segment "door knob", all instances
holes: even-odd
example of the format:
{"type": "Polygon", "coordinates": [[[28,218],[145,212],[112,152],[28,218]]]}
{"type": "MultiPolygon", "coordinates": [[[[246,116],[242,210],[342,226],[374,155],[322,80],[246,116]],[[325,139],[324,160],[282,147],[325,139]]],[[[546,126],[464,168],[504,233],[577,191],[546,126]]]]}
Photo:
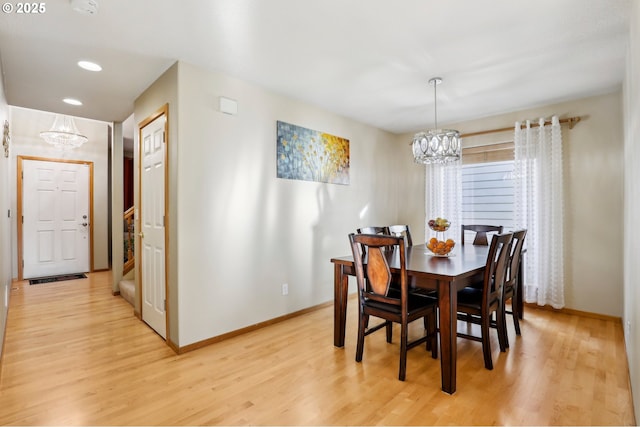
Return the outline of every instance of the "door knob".
{"type": "Polygon", "coordinates": [[[87,227],[88,223],[87,222],[85,222],[81,224],[83,225],[81,226],[87,227]]]}

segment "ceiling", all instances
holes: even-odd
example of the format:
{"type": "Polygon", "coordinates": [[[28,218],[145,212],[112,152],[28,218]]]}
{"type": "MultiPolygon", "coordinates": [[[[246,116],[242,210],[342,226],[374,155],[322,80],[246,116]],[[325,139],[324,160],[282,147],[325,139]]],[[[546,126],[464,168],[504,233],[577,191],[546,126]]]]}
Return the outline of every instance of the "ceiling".
{"type": "Polygon", "coordinates": [[[99,12],[91,17],[73,11],[68,0],[46,0],[43,14],[0,13],[0,57],[7,101],[11,105],[107,121],[124,121],[133,111],[134,100],[176,60],[234,76],[273,91],[397,134],[434,126],[434,93],[427,80],[438,75],[445,80],[437,89],[437,115],[441,125],[610,92],[620,88],[624,74],[630,0],[438,0],[99,0],[99,12]],[[82,59],[94,60],[104,68],[99,74],[82,70],[75,64],[82,59]],[[61,102],[66,97],[80,99],[84,105],[73,107],[61,102]]]}

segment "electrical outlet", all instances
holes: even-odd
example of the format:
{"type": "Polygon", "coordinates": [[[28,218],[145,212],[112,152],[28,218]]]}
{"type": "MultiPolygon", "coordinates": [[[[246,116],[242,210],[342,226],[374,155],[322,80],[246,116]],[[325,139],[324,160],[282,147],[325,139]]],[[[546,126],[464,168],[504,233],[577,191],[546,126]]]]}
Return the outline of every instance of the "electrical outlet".
{"type": "Polygon", "coordinates": [[[288,284],[286,283],[284,284],[282,284],[282,294],[283,296],[288,295],[288,284]]]}

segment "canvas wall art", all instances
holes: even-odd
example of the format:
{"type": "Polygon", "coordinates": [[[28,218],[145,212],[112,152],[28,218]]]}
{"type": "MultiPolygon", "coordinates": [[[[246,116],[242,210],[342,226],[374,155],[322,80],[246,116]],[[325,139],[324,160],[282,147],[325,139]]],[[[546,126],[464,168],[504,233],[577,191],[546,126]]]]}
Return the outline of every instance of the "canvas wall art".
{"type": "Polygon", "coordinates": [[[277,178],[322,182],[345,185],[349,185],[349,171],[350,163],[349,140],[347,139],[284,122],[277,121],[277,178]]]}

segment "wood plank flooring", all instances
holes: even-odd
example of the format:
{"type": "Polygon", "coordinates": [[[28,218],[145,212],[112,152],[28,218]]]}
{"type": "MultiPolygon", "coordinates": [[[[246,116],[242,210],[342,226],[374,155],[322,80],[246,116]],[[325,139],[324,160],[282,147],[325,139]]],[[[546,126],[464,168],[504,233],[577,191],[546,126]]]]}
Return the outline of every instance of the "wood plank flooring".
{"type": "MultiPolygon", "coordinates": [[[[522,324],[522,337],[516,337],[509,317],[510,350],[500,354],[495,333],[492,338],[494,371],[484,369],[480,343],[458,339],[458,392],[451,396],[441,392],[439,361],[431,359],[422,346],[409,351],[406,382],[397,381],[399,350],[396,329],[393,344],[386,344],[383,331],[367,337],[362,364],[354,361],[357,314],[355,301],[350,299],[345,349],[333,347],[333,307],[328,307],[178,356],[157,335],[133,315],[132,307],[120,297],[110,295],[110,272],[90,274],[88,279],[30,286],[25,281],[13,284],[0,380],[0,425],[544,425],[635,425],[620,322],[529,309],[522,324]]],[[[419,333],[419,323],[411,333],[419,333]]]]}

